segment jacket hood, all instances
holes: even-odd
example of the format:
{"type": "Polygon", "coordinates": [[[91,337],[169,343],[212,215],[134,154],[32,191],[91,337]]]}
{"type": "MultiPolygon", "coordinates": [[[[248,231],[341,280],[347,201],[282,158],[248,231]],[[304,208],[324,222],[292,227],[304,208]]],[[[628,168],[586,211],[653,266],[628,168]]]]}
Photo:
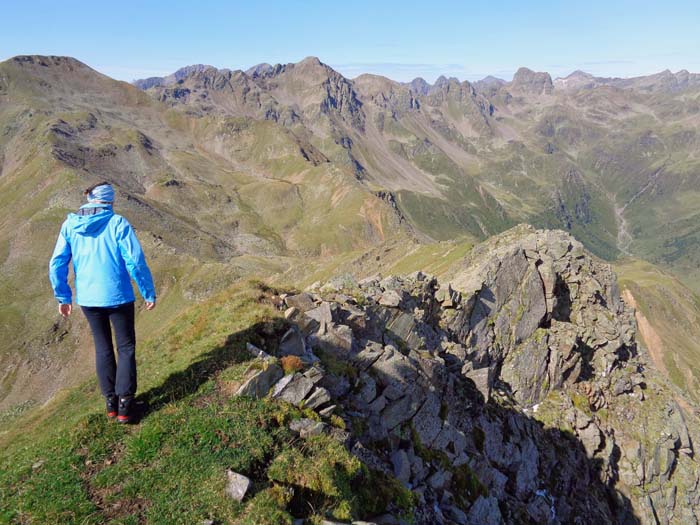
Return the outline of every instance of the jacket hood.
{"type": "Polygon", "coordinates": [[[104,210],[93,215],[78,215],[74,213],[69,213],[67,220],[69,228],[74,232],[83,235],[93,235],[102,231],[114,214],[113,210],[110,208],[105,208],[104,210]]]}

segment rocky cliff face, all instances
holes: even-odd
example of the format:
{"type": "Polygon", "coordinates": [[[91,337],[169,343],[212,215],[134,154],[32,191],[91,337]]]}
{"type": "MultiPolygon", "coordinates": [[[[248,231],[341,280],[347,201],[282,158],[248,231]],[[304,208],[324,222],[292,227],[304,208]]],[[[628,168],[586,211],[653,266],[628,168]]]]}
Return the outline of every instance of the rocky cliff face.
{"type": "Polygon", "coordinates": [[[695,416],[647,364],[646,351],[637,344],[633,310],[621,300],[611,268],[587,254],[581,244],[565,233],[518,227],[475,248],[447,284],[420,272],[406,277],[371,278],[357,283],[351,278],[338,278],[311,292],[286,297],[286,316],[292,325],[279,344],[278,357],[296,355],[307,369],[284,377],[277,365],[265,367],[243,385],[239,393],[261,396],[271,390],[273,397],[317,411],[322,422],[309,419],[294,423],[302,437],[321,432],[334,433],[365,465],[396,477],[416,495],[415,523],[528,523],[696,523],[700,504],[692,434],[686,421],[695,416]],[[340,431],[327,423],[341,416],[348,431],[340,431]]]}

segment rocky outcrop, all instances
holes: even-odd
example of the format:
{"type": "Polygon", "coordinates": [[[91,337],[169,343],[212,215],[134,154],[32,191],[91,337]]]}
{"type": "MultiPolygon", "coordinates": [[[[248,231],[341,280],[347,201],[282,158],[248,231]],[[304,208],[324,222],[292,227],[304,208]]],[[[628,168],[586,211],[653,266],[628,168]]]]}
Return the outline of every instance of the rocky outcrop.
{"type": "Polygon", "coordinates": [[[415,523],[697,523],[700,501],[689,417],[654,371],[646,368],[645,352],[636,345],[633,311],[620,299],[612,268],[587,254],[580,243],[564,232],[538,231],[520,226],[473,249],[447,284],[420,272],[404,277],[371,278],[358,283],[347,277],[321,288],[324,294],[306,293],[285,298],[298,353],[307,369],[283,377],[269,390],[272,397],[317,411],[320,421],[300,420],[292,429],[302,437],[322,432],[333,433],[367,466],[393,476],[416,494],[415,523]]]}

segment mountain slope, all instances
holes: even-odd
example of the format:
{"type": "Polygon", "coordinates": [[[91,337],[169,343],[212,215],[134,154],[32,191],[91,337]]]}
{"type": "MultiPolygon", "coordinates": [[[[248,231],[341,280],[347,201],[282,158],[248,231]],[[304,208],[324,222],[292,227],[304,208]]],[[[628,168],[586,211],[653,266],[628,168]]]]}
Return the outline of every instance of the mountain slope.
{"type": "Polygon", "coordinates": [[[46,279],[46,265],[63,218],[81,204],[82,188],[106,178],[117,190],[116,211],[125,215],[135,226],[154,271],[160,298],[166,307],[154,317],[166,321],[186,303],[221,288],[233,278],[285,268],[294,257],[330,255],[379,242],[401,228],[394,208],[360,184],[346,167],[329,161],[301,136],[272,122],[216,115],[198,119],[178,114],[133,86],[107,78],[74,59],[59,57],[19,57],[0,63],[0,266],[0,290],[13,299],[0,307],[0,336],[5,342],[0,352],[0,408],[31,400],[43,402],[60,387],[91,372],[78,364],[88,356],[89,342],[82,319],[74,330],[59,321],[46,279]]]}
{"type": "Polygon", "coordinates": [[[697,428],[694,401],[678,396],[657,370],[636,338],[632,308],[620,299],[613,271],[565,233],[518,227],[479,245],[450,265],[451,285],[419,272],[401,277],[331,280],[316,294],[291,292],[285,297],[261,284],[238,284],[187,311],[143,347],[144,415],[138,427],[111,426],[102,413],[94,379],[26,418],[24,436],[17,430],[1,437],[0,493],[8,504],[1,517],[9,522],[72,523],[134,520],[161,523],[213,520],[225,523],[292,523],[292,519],[394,522],[403,517],[417,523],[691,523],[698,513],[697,474],[693,457],[697,428]],[[227,467],[253,480],[241,504],[227,496],[227,467]]]}
{"type": "MultiPolygon", "coordinates": [[[[88,356],[90,339],[80,318],[70,330],[59,321],[45,279],[45,264],[63,216],[80,204],[80,189],[103,178],[117,185],[118,209],[135,224],[153,266],[164,309],[139,321],[144,329],[158,329],[192,300],[200,300],[245,275],[285,272],[303,281],[325,265],[326,270],[366,253],[422,242],[484,239],[522,221],[570,231],[596,254],[610,260],[626,253],[662,266],[696,291],[698,286],[697,156],[700,92],[692,75],[663,75],[626,82],[602,82],[563,89],[545,73],[522,69],[511,83],[489,81],[489,87],[441,77],[433,86],[422,83],[402,84],[371,74],[350,81],[312,56],[296,64],[257,67],[247,73],[200,66],[185,68],[166,81],[150,82],[146,91],[108,78],[73,59],[61,57],[17,57],[0,64],[0,289],[13,301],[0,307],[0,335],[7,343],[0,353],[0,407],[9,408],[28,400],[43,401],[61,387],[91,372],[77,365],[88,356]],[[76,366],[60,366],[72,357],[76,366]]],[[[415,249],[421,258],[433,248],[415,249]]]]}
{"type": "Polygon", "coordinates": [[[393,192],[402,213],[420,230],[439,240],[466,233],[484,238],[520,221],[570,230],[597,254],[610,259],[629,253],[672,269],[691,286],[696,280],[694,243],[696,218],[697,162],[695,147],[700,121],[700,89],[696,76],[682,72],[627,79],[599,79],[578,71],[565,80],[553,82],[548,74],[521,68],[510,83],[474,84],[441,77],[432,87],[426,83],[401,84],[375,75],[362,75],[350,82],[312,57],[297,64],[271,66],[253,74],[207,70],[183,79],[179,88],[186,96],[157,86],[148,92],[185,112],[224,112],[274,120],[304,136],[329,158],[345,163],[371,187],[393,192]],[[671,236],[661,234],[660,227],[672,223],[671,236]]]}

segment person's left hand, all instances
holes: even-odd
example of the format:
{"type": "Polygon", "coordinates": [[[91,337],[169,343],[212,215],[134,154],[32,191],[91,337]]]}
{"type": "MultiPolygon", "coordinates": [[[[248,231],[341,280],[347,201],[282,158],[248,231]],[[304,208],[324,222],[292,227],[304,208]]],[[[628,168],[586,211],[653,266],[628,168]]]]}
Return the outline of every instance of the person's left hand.
{"type": "Polygon", "coordinates": [[[72,309],[72,305],[70,304],[59,304],[58,309],[60,314],[65,318],[66,318],[71,315],[72,309]]]}
{"type": "Polygon", "coordinates": [[[149,310],[149,311],[154,309],[156,305],[155,300],[152,302],[150,302],[146,301],[145,304],[147,310],[149,310]]]}

